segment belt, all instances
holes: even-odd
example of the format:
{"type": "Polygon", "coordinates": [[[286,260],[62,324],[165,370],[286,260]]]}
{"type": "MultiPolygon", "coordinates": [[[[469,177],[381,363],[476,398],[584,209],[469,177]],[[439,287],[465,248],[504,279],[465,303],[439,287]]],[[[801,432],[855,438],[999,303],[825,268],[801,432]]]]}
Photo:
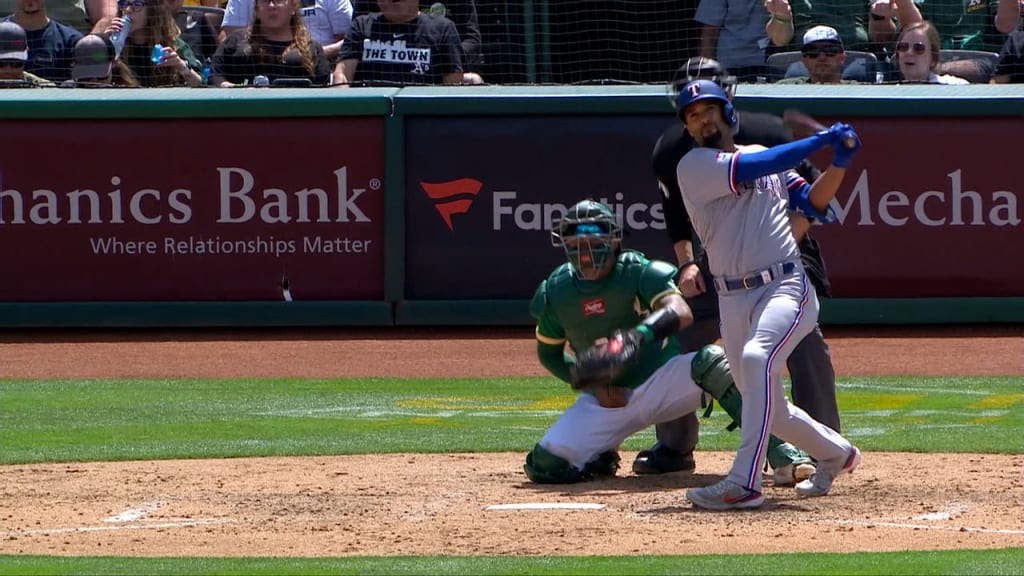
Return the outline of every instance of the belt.
{"type": "Polygon", "coordinates": [[[728,278],[716,277],[714,280],[716,288],[719,292],[723,292],[743,290],[751,290],[764,286],[780,276],[787,275],[795,271],[797,266],[795,262],[774,263],[770,268],[749,274],[745,276],[736,278],[728,278]]]}

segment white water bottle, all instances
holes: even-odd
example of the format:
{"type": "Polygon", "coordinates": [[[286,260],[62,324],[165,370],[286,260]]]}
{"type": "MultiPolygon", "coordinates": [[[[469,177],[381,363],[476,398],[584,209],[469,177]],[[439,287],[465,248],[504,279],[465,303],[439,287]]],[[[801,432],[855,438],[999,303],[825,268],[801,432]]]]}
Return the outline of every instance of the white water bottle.
{"type": "Polygon", "coordinates": [[[122,25],[121,29],[114,32],[110,38],[115,50],[115,58],[119,58],[121,54],[128,36],[130,28],[131,18],[127,15],[121,18],[122,25]]]}

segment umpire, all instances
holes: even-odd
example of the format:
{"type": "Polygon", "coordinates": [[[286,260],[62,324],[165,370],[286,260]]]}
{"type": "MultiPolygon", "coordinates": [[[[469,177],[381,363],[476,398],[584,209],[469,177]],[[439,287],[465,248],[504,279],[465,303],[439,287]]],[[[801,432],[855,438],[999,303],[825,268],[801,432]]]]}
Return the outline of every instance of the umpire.
{"type": "MultiPolygon", "coordinates": [[[[682,353],[691,352],[720,339],[718,296],[708,269],[706,252],[693,246],[700,244],[684,206],[676,174],[678,162],[694,145],[692,138],[675,122],[663,132],[654,149],[652,164],[662,192],[661,200],[668,233],[673,243],[680,273],[678,284],[694,315],[694,324],[679,334],[682,353]]],[[[800,343],[788,359],[787,365],[791,378],[791,401],[820,422],[839,432],[840,422],[835,395],[835,376],[828,347],[817,325],[800,343]]],[[[698,424],[695,412],[678,419],[656,425],[657,444],[637,454],[632,470],[638,474],[657,474],[695,469],[693,454],[698,438],[698,424]]],[[[770,147],[793,140],[792,134],[780,117],[764,113],[736,112],[739,119],[734,138],[737,144],[758,144],[770,147]]],[[[684,84],[695,79],[711,80],[720,85],[732,100],[736,81],[716,60],[700,57],[689,59],[675,74],[671,87],[673,99],[684,84]]],[[[817,241],[806,233],[798,242],[803,263],[820,299],[831,297],[830,285],[817,241]]],[[[807,161],[796,169],[809,182],[813,182],[821,172],[807,161]]]]}

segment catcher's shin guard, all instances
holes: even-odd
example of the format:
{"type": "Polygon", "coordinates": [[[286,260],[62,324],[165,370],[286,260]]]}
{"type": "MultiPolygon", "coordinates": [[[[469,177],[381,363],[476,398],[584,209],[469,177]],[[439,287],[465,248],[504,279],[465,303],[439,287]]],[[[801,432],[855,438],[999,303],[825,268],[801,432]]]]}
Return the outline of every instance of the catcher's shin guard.
{"type": "Polygon", "coordinates": [[[524,466],[524,470],[528,478],[535,483],[542,484],[559,484],[580,482],[585,479],[584,474],[578,469],[571,465],[568,461],[549,452],[538,443],[531,452],[527,454],[524,466]]]}
{"type": "MultiPolygon", "coordinates": [[[[698,386],[712,396],[733,420],[729,430],[739,425],[742,405],[741,397],[732,378],[730,367],[723,348],[716,345],[709,345],[704,347],[696,354],[691,363],[691,375],[698,386]]],[[[811,458],[800,449],[771,435],[768,442],[767,459],[770,466],[775,469],[791,464],[796,465],[812,462],[811,458]]]]}

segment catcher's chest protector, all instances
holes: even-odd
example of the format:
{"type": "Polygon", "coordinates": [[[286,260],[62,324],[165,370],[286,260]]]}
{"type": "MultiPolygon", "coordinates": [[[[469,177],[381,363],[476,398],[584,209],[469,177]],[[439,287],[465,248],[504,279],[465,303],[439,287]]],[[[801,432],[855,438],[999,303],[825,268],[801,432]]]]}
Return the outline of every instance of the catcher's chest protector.
{"type": "Polygon", "coordinates": [[[571,346],[576,350],[583,350],[599,338],[605,338],[618,329],[626,329],[636,325],[642,317],[639,313],[638,276],[639,266],[622,266],[621,261],[614,274],[598,282],[581,282],[573,277],[568,266],[562,267],[547,282],[548,304],[564,328],[571,346]]]}

